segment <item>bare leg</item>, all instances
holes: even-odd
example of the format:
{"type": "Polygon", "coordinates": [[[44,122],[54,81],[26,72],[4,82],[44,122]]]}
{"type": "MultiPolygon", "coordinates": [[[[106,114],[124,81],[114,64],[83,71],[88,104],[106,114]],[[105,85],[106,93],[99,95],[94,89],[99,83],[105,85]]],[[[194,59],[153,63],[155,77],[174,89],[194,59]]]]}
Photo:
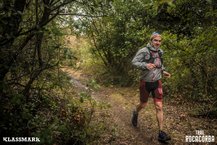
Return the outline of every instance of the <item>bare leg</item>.
{"type": "Polygon", "coordinates": [[[138,114],[140,110],[144,108],[146,108],[144,107],[148,104],[145,102],[139,102],[141,103],[136,106],[136,111],[138,114]]]}
{"type": "Polygon", "coordinates": [[[159,128],[159,130],[162,130],[163,128],[163,103],[161,102],[155,102],[156,114],[157,119],[159,128]]]}
{"type": "Polygon", "coordinates": [[[141,109],[145,107],[147,103],[139,102],[141,103],[137,105],[135,110],[133,111],[133,115],[131,121],[133,126],[136,127],[137,127],[138,118],[138,114],[141,109]]]}

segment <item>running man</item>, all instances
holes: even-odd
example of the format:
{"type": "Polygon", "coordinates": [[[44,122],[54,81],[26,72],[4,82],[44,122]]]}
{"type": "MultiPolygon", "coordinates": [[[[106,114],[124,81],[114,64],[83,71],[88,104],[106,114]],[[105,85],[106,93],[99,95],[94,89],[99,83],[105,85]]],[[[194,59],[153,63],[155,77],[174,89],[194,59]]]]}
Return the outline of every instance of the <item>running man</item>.
{"type": "Polygon", "coordinates": [[[156,110],[156,114],[159,128],[158,140],[163,142],[167,141],[171,139],[172,138],[163,131],[163,95],[162,84],[161,80],[162,74],[166,77],[168,78],[172,75],[170,73],[166,72],[164,67],[162,58],[163,52],[160,48],[162,39],[162,37],[159,33],[155,32],[150,36],[150,41],[147,45],[147,46],[139,50],[136,54],[132,61],[132,64],[141,70],[140,83],[140,103],[135,107],[137,108],[133,111],[132,120],[132,126],[137,127],[138,118],[138,114],[143,107],[144,109],[147,104],[148,100],[150,94],[152,94],[156,110]]]}

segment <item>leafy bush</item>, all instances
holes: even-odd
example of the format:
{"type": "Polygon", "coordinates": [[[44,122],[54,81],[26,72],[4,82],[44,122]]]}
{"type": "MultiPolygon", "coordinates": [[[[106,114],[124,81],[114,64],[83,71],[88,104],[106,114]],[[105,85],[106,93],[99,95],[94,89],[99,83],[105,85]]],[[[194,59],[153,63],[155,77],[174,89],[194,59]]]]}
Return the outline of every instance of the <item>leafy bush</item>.
{"type": "MultiPolygon", "coordinates": [[[[68,78],[64,73],[59,73],[57,76],[57,71],[54,70],[44,73],[39,82],[44,80],[43,77],[46,77],[50,73],[55,75],[50,76],[50,81],[46,80],[44,83],[44,88],[40,92],[39,89],[30,92],[30,96],[28,101],[24,100],[25,96],[16,94],[16,92],[10,91],[15,95],[5,96],[2,102],[5,105],[1,105],[1,114],[2,114],[0,122],[1,126],[1,136],[30,136],[39,137],[40,141],[40,144],[51,144],[86,144],[95,141],[97,137],[102,130],[103,124],[96,122],[91,122],[93,116],[93,112],[97,106],[94,100],[92,100],[91,96],[85,93],[78,94],[70,87],[73,86],[69,83],[68,78]]],[[[40,86],[32,86],[36,88],[40,86]]]]}

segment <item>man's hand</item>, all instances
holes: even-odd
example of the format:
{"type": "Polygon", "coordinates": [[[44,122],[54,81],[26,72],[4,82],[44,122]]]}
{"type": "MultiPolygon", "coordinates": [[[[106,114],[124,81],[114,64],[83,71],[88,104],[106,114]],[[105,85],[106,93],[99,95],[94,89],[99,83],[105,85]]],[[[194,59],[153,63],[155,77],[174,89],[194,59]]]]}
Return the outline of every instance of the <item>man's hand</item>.
{"type": "Polygon", "coordinates": [[[146,68],[150,70],[157,67],[156,66],[156,65],[152,63],[148,63],[146,67],[148,67],[146,68]]]}
{"type": "Polygon", "coordinates": [[[164,77],[169,78],[171,77],[171,74],[165,71],[163,71],[163,73],[164,77]]]}

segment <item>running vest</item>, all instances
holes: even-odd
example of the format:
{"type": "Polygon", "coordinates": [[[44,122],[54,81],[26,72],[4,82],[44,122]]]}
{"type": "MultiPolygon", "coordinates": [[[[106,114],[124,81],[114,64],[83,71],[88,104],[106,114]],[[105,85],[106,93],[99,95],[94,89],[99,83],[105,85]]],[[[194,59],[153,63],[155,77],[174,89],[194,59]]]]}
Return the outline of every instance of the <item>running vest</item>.
{"type": "MultiPolygon", "coordinates": [[[[146,47],[149,52],[150,57],[148,57],[150,58],[146,61],[150,63],[154,63],[154,62],[156,58],[157,57],[153,57],[153,53],[156,53],[156,51],[151,50],[149,47],[146,47]]],[[[158,68],[162,67],[163,63],[162,52],[161,53],[160,48],[157,52],[160,59],[161,63],[160,67],[159,65],[158,68]]]]}

